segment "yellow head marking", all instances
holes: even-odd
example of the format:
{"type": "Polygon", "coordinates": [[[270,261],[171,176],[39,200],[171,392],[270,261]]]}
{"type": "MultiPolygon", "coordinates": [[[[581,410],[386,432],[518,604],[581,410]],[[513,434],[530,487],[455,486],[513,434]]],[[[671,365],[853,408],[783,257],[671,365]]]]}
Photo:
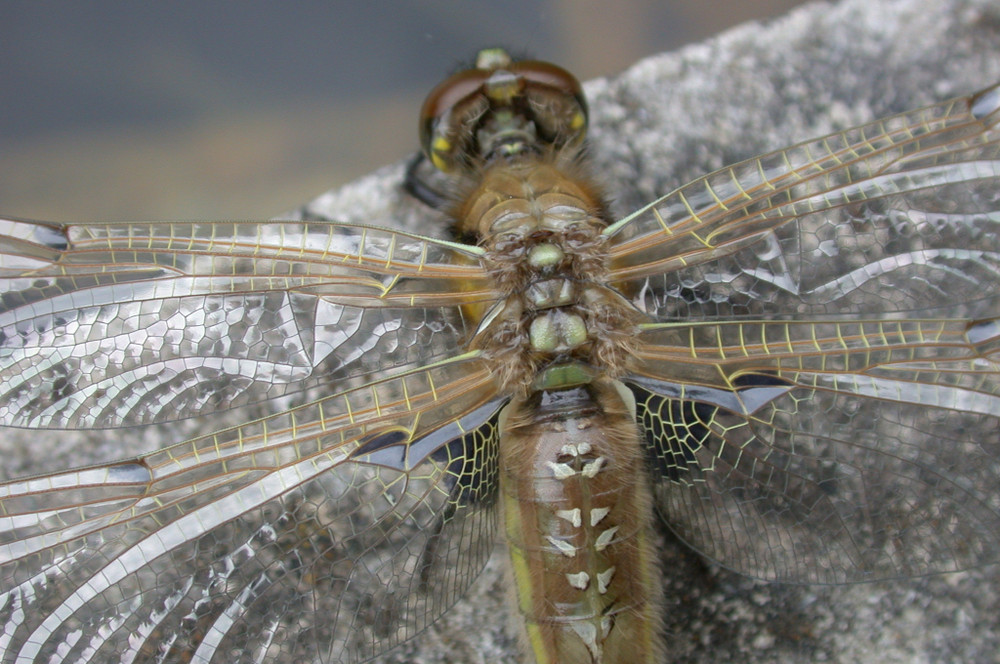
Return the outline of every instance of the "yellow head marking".
{"type": "Polygon", "coordinates": [[[445,136],[436,136],[432,142],[430,148],[430,158],[434,166],[439,170],[443,172],[448,172],[451,166],[449,157],[453,147],[450,141],[445,136]]]}

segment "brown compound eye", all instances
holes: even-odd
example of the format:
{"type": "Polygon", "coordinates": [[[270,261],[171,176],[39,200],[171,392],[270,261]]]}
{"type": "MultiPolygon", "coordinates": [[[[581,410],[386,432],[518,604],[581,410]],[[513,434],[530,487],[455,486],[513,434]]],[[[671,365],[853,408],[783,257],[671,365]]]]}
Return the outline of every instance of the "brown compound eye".
{"type": "Polygon", "coordinates": [[[559,66],[543,61],[520,61],[512,64],[509,70],[525,78],[529,87],[536,87],[551,90],[559,94],[574,97],[585,110],[586,106],[581,85],[574,75],[559,66]]]}
{"type": "Polygon", "coordinates": [[[436,86],[427,96],[421,109],[419,130],[421,147],[437,168],[445,172],[452,170],[441,161],[450,162],[454,147],[446,136],[448,132],[442,125],[454,126],[448,119],[455,115],[454,109],[469,105],[475,102],[475,98],[481,95],[483,85],[492,72],[479,69],[471,69],[457,73],[436,86]]]}
{"type": "MultiPolygon", "coordinates": [[[[425,100],[420,113],[420,139],[423,150],[435,167],[444,172],[451,172],[459,164],[470,164],[491,159],[497,144],[512,143],[514,152],[540,149],[545,143],[558,147],[583,139],[587,122],[587,109],[581,86],[574,76],[558,66],[542,61],[513,62],[503,50],[491,49],[480,52],[476,68],[456,73],[434,88],[425,100]],[[496,140],[478,143],[479,130],[486,127],[486,135],[496,140]],[[510,141],[509,135],[515,135],[518,140],[510,141]],[[530,132],[523,127],[534,127],[530,132]]],[[[512,148],[506,145],[508,155],[512,148]]]]}
{"type": "Polygon", "coordinates": [[[533,120],[538,128],[540,137],[546,142],[559,147],[582,139],[585,135],[588,118],[588,110],[582,87],[576,77],[561,67],[542,61],[524,61],[513,64],[510,70],[526,80],[523,95],[530,107],[533,120]]]}

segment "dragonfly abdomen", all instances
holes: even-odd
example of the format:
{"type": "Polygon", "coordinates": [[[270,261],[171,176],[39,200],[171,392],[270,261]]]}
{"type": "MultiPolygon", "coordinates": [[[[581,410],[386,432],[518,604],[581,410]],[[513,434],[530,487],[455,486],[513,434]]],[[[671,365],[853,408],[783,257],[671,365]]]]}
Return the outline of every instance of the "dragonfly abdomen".
{"type": "Polygon", "coordinates": [[[658,565],[651,546],[652,501],[633,412],[614,381],[605,378],[571,389],[554,392],[541,391],[513,402],[505,413],[500,458],[505,529],[519,614],[523,617],[524,636],[537,664],[580,662],[644,664],[663,661],[661,639],[661,597],[658,565]]]}

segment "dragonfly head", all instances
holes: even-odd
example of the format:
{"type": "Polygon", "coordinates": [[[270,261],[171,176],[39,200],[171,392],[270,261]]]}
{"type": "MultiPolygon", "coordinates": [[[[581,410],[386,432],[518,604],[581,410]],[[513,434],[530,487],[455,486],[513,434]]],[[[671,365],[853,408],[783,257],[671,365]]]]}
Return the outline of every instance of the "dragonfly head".
{"type": "Polygon", "coordinates": [[[587,124],[587,106],[580,84],[573,75],[556,65],[539,61],[514,61],[503,49],[487,49],[479,53],[475,67],[455,74],[437,86],[425,99],[420,118],[421,145],[430,160],[441,172],[470,171],[499,159],[514,160],[525,154],[536,154],[547,149],[578,149],[582,146],[587,124]]]}

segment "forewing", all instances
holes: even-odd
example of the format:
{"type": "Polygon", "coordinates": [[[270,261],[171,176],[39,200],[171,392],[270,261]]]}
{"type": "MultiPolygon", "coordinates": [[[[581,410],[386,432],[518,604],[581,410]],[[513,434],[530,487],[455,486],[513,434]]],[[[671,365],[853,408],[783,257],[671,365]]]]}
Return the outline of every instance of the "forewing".
{"type": "Polygon", "coordinates": [[[712,324],[682,323],[647,326],[641,368],[629,378],[636,395],[638,418],[647,438],[658,506],[673,529],[699,551],[726,566],[754,577],[795,582],[832,583],[902,577],[959,570],[1000,560],[1000,328],[1000,318],[987,320],[939,319],[901,321],[752,321],[712,324]]]}
{"type": "Polygon", "coordinates": [[[918,316],[941,306],[966,317],[981,315],[953,309],[956,305],[996,314],[1000,259],[1000,85],[974,95],[907,113],[755,158],[705,176],[656,201],[609,229],[612,281],[655,320],[707,320],[812,314],[877,316],[905,312],[918,316]]]}
{"type": "Polygon", "coordinates": [[[169,421],[272,399],[316,387],[346,387],[433,362],[456,352],[475,329],[461,307],[493,297],[473,249],[397,232],[342,224],[287,222],[240,223],[216,222],[66,225],[8,220],[0,222],[0,424],[42,428],[111,427],[169,421]]]}
{"type": "Polygon", "coordinates": [[[497,413],[500,407],[489,371],[475,358],[461,358],[344,392],[270,417],[181,443],[134,460],[0,484],[0,579],[1,661],[65,661],[360,662],[384,651],[424,629],[464,592],[490,556],[495,528],[497,413]]]}

